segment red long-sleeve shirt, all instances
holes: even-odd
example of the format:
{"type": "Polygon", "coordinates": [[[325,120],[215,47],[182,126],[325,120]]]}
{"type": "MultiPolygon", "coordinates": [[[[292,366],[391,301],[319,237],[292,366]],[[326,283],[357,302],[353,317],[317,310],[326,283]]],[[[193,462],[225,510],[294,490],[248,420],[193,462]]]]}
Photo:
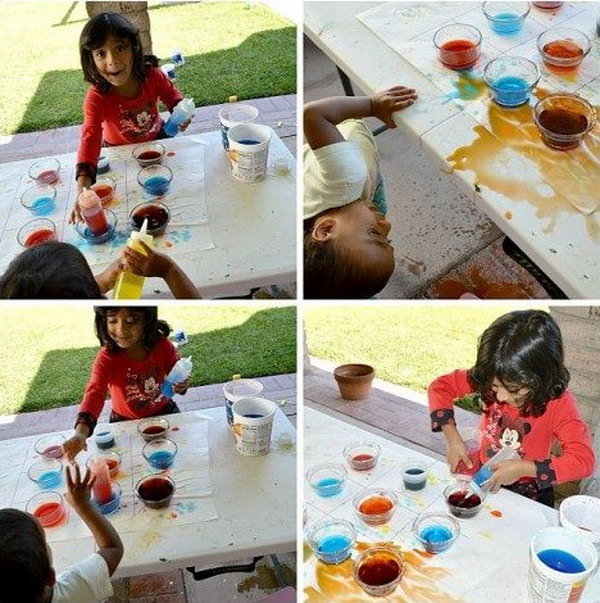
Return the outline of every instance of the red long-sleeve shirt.
{"type": "MultiPolygon", "coordinates": [[[[522,459],[535,462],[537,473],[535,480],[540,489],[565,482],[586,478],[594,472],[595,455],[587,426],[581,417],[573,394],[566,390],[561,396],[549,401],[543,414],[538,417],[520,415],[519,409],[506,403],[494,402],[487,406],[487,412],[482,414],[480,428],[482,435],[480,459],[483,464],[503,446],[510,446],[519,453],[522,459]],[[550,452],[553,442],[559,442],[563,451],[561,456],[552,456],[550,452]]],[[[440,431],[442,426],[454,420],[453,401],[458,398],[476,392],[469,380],[466,370],[457,370],[437,378],[428,388],[429,407],[433,431],[440,431]]]]}
{"type": "Polygon", "coordinates": [[[164,123],[158,111],[157,102],[159,98],[171,111],[184,98],[159,68],[151,68],[145,80],[141,85],[138,97],[131,99],[126,98],[111,90],[107,93],[102,93],[94,85],[89,89],[85,97],[83,107],[84,119],[77,159],[77,164],[84,163],[96,167],[101,151],[102,140],[111,145],[138,143],[155,139],[164,123]]]}
{"type": "Polygon", "coordinates": [[[146,359],[139,361],[129,358],[124,350],[112,354],[103,347],[94,360],[91,376],[78,412],[93,416],[94,425],[103,409],[107,392],[110,394],[112,409],[121,416],[131,419],[136,419],[161,414],[161,410],[171,401],[160,394],[160,388],[164,379],[179,358],[174,345],[168,340],[162,337],[150,351],[146,359]]]}

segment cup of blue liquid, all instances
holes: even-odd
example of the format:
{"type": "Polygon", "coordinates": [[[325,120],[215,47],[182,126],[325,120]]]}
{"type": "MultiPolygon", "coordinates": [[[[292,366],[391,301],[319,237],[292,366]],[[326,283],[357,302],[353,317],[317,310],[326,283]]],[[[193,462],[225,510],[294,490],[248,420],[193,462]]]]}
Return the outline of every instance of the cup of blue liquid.
{"type": "Polygon", "coordinates": [[[337,564],[341,563],[350,557],[354,545],[356,541],[357,534],[356,530],[351,522],[342,519],[330,518],[316,523],[309,531],[307,535],[308,544],[313,552],[321,562],[328,564],[337,564]]]}
{"type": "Polygon", "coordinates": [[[427,512],[419,515],[413,523],[412,528],[413,534],[427,552],[437,554],[449,549],[458,537],[460,533],[460,526],[458,521],[446,513],[427,512]]]}
{"type": "Polygon", "coordinates": [[[151,165],[140,170],[137,180],[140,185],[144,189],[145,193],[151,197],[159,197],[166,194],[173,178],[173,173],[171,169],[166,166],[160,165],[151,165]]]}
{"type": "Polygon", "coordinates": [[[562,527],[547,527],[535,533],[530,544],[530,558],[528,588],[529,597],[531,601],[572,601],[579,600],[582,591],[588,578],[594,571],[598,562],[598,553],[594,545],[588,540],[573,530],[562,527]]]}
{"type": "Polygon", "coordinates": [[[56,190],[54,186],[50,185],[28,187],[21,196],[20,201],[23,206],[36,216],[44,216],[53,212],[55,208],[56,190]]]}
{"type": "Polygon", "coordinates": [[[155,469],[164,470],[170,467],[174,461],[178,451],[177,445],[172,441],[168,439],[157,439],[146,443],[142,449],[142,453],[147,462],[155,469]]]}
{"type": "Polygon", "coordinates": [[[520,31],[526,18],[530,11],[530,6],[529,2],[507,2],[487,1],[482,4],[483,13],[487,19],[492,30],[501,35],[513,35],[520,31]]]}
{"type": "Polygon", "coordinates": [[[111,209],[105,209],[103,210],[108,227],[106,231],[98,235],[94,234],[86,224],[85,222],[79,222],[75,224],[75,229],[81,238],[91,245],[100,245],[108,242],[115,237],[117,230],[117,215],[111,209]]]}
{"type": "Polygon", "coordinates": [[[410,459],[402,465],[401,470],[403,483],[406,490],[415,491],[421,490],[426,486],[427,478],[429,471],[430,463],[420,459],[410,459]]]}
{"type": "Polygon", "coordinates": [[[306,474],[306,478],[313,490],[321,497],[325,498],[337,495],[343,489],[347,476],[347,470],[344,465],[337,463],[320,463],[308,470],[306,474]]]}
{"type": "Polygon", "coordinates": [[[269,146],[273,130],[266,126],[252,123],[236,124],[228,130],[229,156],[233,177],[241,182],[254,183],[262,180],[266,177],[269,146]]]}
{"type": "Polygon", "coordinates": [[[498,104],[505,107],[516,107],[527,103],[533,89],[537,84],[540,78],[540,71],[535,63],[523,57],[500,57],[489,62],[484,69],[483,78],[492,93],[493,100],[498,104]]]}
{"type": "Polygon", "coordinates": [[[28,477],[42,489],[53,489],[59,486],[62,482],[62,477],[63,463],[58,459],[47,459],[36,462],[31,465],[27,473],[28,477]]]}

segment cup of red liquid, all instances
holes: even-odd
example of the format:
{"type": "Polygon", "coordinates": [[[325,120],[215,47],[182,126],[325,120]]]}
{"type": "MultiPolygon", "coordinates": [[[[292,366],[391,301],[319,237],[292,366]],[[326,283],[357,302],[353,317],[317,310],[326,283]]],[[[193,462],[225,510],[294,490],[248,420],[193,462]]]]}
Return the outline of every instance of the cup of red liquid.
{"type": "Polygon", "coordinates": [[[130,225],[133,230],[140,231],[145,220],[147,220],[147,233],[155,237],[164,234],[170,219],[170,209],[163,203],[156,201],[154,202],[147,202],[139,204],[132,209],[129,216],[130,225]]]}
{"type": "Polygon", "coordinates": [[[150,475],[144,477],[137,482],[135,490],[138,497],[147,507],[154,509],[162,508],[168,506],[175,491],[175,482],[169,475],[150,475]]]}
{"type": "Polygon", "coordinates": [[[469,69],[474,66],[480,55],[480,49],[482,38],[480,31],[476,27],[466,24],[455,23],[443,26],[434,34],[433,41],[438,53],[438,58],[443,65],[454,70],[464,70],[469,69]]]}
{"type": "Polygon", "coordinates": [[[90,188],[92,190],[97,194],[100,199],[102,206],[105,207],[111,203],[113,199],[117,186],[116,182],[112,178],[108,177],[104,177],[97,180],[90,188]]]}
{"type": "Polygon", "coordinates": [[[354,572],[355,580],[366,593],[374,597],[383,597],[392,594],[402,579],[405,569],[404,559],[401,553],[393,547],[377,546],[364,551],[356,560],[354,572]]]}
{"type": "Polygon", "coordinates": [[[345,447],[343,453],[348,463],[353,470],[358,471],[364,471],[372,469],[376,466],[380,452],[380,446],[375,443],[354,443],[345,447]]]}
{"type": "Polygon", "coordinates": [[[141,167],[146,167],[150,165],[161,163],[165,154],[165,148],[162,144],[155,142],[147,142],[135,146],[131,154],[141,167]]]}
{"type": "Polygon", "coordinates": [[[373,488],[358,493],[353,500],[353,504],[356,515],[367,525],[376,526],[388,523],[392,518],[395,512],[397,506],[398,498],[397,494],[392,490],[383,488],[373,488]]]}
{"type": "Polygon", "coordinates": [[[35,162],[30,167],[28,173],[29,176],[41,185],[51,184],[57,181],[59,177],[60,165],[59,159],[51,158],[46,158],[35,162]]]}
{"type": "Polygon", "coordinates": [[[532,3],[534,6],[543,10],[554,10],[560,8],[565,3],[562,1],[540,0],[538,1],[533,1],[532,3]]]}
{"type": "Polygon", "coordinates": [[[139,433],[146,442],[148,442],[153,440],[166,438],[166,434],[169,428],[169,422],[165,419],[161,417],[152,417],[140,421],[137,428],[139,433]]]}
{"type": "Polygon", "coordinates": [[[585,99],[579,95],[567,93],[549,94],[537,102],[534,108],[533,115],[534,121],[541,135],[543,142],[549,147],[560,150],[567,150],[577,147],[581,142],[584,136],[589,133],[594,126],[597,118],[594,107],[585,99]]]}
{"type": "Polygon", "coordinates": [[[536,42],[538,50],[547,69],[558,74],[571,71],[577,68],[590,51],[591,47],[591,40],[585,33],[578,30],[566,27],[558,26],[541,33],[538,37],[536,42]]]}
{"type": "Polygon", "coordinates": [[[66,514],[66,510],[63,498],[58,492],[52,491],[38,493],[31,497],[27,503],[26,507],[26,511],[38,519],[42,527],[46,528],[56,526],[62,521],[66,514]]]}
{"type": "Polygon", "coordinates": [[[17,241],[22,247],[27,248],[35,246],[49,241],[53,241],[57,240],[56,227],[55,223],[51,220],[46,218],[37,218],[28,222],[22,226],[17,235],[17,241]]]}
{"type": "Polygon", "coordinates": [[[86,465],[89,469],[91,463],[93,459],[98,458],[102,459],[106,464],[108,468],[110,477],[115,477],[119,472],[121,466],[122,458],[121,454],[116,451],[108,451],[94,454],[87,460],[86,465]]]}
{"type": "Polygon", "coordinates": [[[63,446],[66,439],[62,434],[51,434],[49,435],[43,436],[37,440],[34,446],[36,453],[47,459],[61,459],[64,453],[63,446]]]}
{"type": "Polygon", "coordinates": [[[460,479],[446,487],[444,491],[444,497],[447,505],[451,513],[455,516],[462,519],[471,518],[478,514],[482,507],[487,494],[479,488],[472,480],[460,479]]]}

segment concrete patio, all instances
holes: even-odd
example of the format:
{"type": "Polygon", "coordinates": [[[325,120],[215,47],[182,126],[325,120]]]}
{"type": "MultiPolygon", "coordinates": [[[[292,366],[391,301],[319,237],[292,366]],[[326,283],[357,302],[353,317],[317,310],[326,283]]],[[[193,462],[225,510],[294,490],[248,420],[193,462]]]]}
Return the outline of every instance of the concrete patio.
{"type": "MultiPolygon", "coordinates": [[[[260,601],[287,587],[296,585],[296,556],[294,552],[264,558],[258,562],[254,571],[250,573],[227,573],[197,582],[187,570],[175,570],[168,572],[114,580],[114,595],[106,603],[208,603],[232,601],[260,601]]],[[[47,410],[0,417],[0,439],[9,439],[65,429],[72,425],[77,412],[77,405],[47,410]]],[[[297,408],[296,373],[256,378],[264,385],[263,395],[277,404],[295,427],[297,408]]],[[[177,396],[176,401],[183,412],[222,406],[225,418],[224,398],[222,392],[222,384],[213,384],[190,388],[184,396],[177,396]]],[[[106,404],[99,421],[108,421],[110,405],[106,404]]],[[[252,559],[241,559],[235,565],[251,563],[252,559]]],[[[197,565],[197,570],[206,568],[197,565]]]]}

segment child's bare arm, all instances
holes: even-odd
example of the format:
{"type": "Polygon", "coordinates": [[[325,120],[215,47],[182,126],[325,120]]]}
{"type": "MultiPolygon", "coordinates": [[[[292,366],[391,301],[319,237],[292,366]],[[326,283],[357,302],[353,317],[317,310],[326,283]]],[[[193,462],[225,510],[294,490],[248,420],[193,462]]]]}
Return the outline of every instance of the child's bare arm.
{"type": "Polygon", "coordinates": [[[417,97],[415,90],[402,86],[398,86],[376,93],[370,97],[334,97],[308,103],[304,108],[304,136],[312,150],[344,140],[336,125],[347,119],[368,117],[373,116],[378,118],[391,128],[396,127],[392,118],[392,114],[413,104],[417,97]]]}
{"type": "Polygon", "coordinates": [[[112,525],[90,502],[90,492],[94,481],[88,469],[82,479],[79,466],[75,465],[73,478],[69,467],[66,468],[67,494],[68,501],[90,530],[98,547],[98,553],[103,557],[107,564],[109,575],[112,576],[121,561],[124,551],[122,542],[118,534],[112,525]]]}

